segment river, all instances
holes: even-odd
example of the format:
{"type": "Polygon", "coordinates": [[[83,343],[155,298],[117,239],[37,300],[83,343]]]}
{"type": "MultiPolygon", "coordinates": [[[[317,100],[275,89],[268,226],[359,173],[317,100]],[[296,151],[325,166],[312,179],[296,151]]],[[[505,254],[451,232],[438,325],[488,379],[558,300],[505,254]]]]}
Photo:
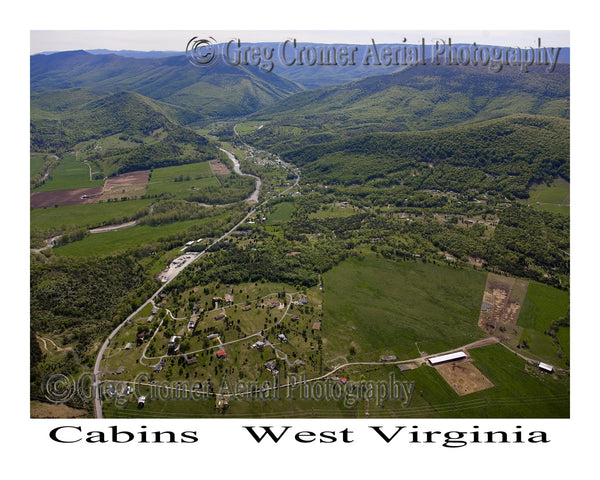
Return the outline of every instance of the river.
{"type": "Polygon", "coordinates": [[[235,156],[230,152],[224,149],[219,147],[220,150],[227,154],[227,155],[234,165],[234,172],[239,175],[244,176],[248,176],[254,178],[256,181],[256,187],[254,191],[247,199],[247,201],[252,202],[258,202],[258,197],[261,184],[261,180],[259,177],[241,172],[239,162],[235,156]]]}

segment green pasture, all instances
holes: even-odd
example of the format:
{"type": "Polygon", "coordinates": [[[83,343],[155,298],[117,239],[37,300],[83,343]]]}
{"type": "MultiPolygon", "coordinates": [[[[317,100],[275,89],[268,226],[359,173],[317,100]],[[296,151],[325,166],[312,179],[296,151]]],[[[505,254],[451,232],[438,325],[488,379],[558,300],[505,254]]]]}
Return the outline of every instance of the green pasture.
{"type": "Polygon", "coordinates": [[[30,212],[31,227],[53,232],[62,231],[72,228],[90,228],[108,224],[114,220],[118,222],[125,219],[150,205],[153,201],[150,199],[139,199],[135,200],[97,203],[81,205],[63,206],[52,208],[35,209],[30,212]]]}
{"type": "Polygon", "coordinates": [[[61,157],[59,163],[53,171],[50,178],[41,186],[33,191],[48,191],[96,187],[100,187],[104,184],[104,180],[94,180],[90,181],[89,167],[77,160],[75,153],[67,153],[61,157]]]}
{"type": "Polygon", "coordinates": [[[30,178],[32,179],[40,173],[43,166],[45,162],[46,156],[49,154],[43,153],[30,153],[30,178]]]}
{"type": "Polygon", "coordinates": [[[294,209],[294,202],[283,202],[276,205],[268,216],[266,222],[270,225],[279,224],[290,220],[294,209]]]}
{"type": "Polygon", "coordinates": [[[324,320],[322,329],[323,341],[327,346],[325,359],[332,361],[339,356],[349,361],[378,361],[381,355],[395,354],[399,360],[419,357],[424,352],[431,354],[462,346],[485,336],[478,323],[481,301],[486,282],[486,273],[477,271],[421,263],[395,262],[373,257],[366,257],[361,259],[350,258],[323,275],[324,298],[324,320]]]}
{"type": "Polygon", "coordinates": [[[568,360],[570,343],[569,336],[569,327],[561,326],[557,333],[555,341],[548,333],[552,324],[566,317],[569,312],[570,295],[568,291],[561,290],[542,284],[530,282],[528,287],[527,292],[518,320],[517,325],[523,328],[520,341],[522,343],[526,342],[528,348],[524,354],[534,356],[546,362],[565,367],[568,360]],[[558,342],[563,353],[559,355],[555,342],[558,342]]]}
{"type": "Polygon", "coordinates": [[[177,222],[160,226],[138,225],[120,230],[110,232],[91,234],[86,237],[82,240],[64,245],[53,249],[54,254],[61,256],[86,257],[92,255],[106,255],[128,250],[134,248],[138,248],[142,245],[150,243],[178,234],[211,221],[214,217],[204,219],[177,222]]]}
{"type": "Polygon", "coordinates": [[[558,178],[553,181],[551,185],[542,184],[533,186],[529,192],[529,198],[526,202],[538,209],[555,213],[560,213],[568,216],[570,212],[570,185],[568,181],[562,178],[558,178]]]}
{"type": "Polygon", "coordinates": [[[186,197],[194,192],[193,188],[200,190],[202,188],[219,186],[219,182],[215,177],[208,162],[197,163],[175,166],[159,168],[153,170],[147,186],[147,196],[153,196],[168,193],[173,195],[177,198],[182,198],[186,197]]]}

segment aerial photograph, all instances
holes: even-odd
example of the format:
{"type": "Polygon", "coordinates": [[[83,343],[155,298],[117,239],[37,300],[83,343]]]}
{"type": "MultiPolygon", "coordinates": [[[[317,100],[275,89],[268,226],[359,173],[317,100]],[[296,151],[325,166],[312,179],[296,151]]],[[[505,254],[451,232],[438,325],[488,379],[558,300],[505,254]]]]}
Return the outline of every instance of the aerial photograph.
{"type": "Polygon", "coordinates": [[[29,234],[30,418],[45,419],[569,419],[571,415],[570,326],[570,36],[568,31],[410,31],[258,31],[92,31],[32,30],[29,61],[30,155],[29,234]],[[142,37],[166,39],[157,48],[127,41],[142,37]]]}

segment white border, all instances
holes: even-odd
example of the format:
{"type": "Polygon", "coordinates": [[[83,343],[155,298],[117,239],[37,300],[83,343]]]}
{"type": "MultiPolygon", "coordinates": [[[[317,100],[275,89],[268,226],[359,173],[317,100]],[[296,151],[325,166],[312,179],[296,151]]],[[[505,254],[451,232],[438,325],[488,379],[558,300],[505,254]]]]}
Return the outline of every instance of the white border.
{"type": "MultiPolygon", "coordinates": [[[[296,478],[305,475],[357,478],[364,475],[431,477],[436,474],[449,478],[525,478],[526,474],[546,479],[563,478],[575,471],[587,470],[594,458],[589,452],[598,418],[595,406],[595,373],[586,360],[594,349],[596,310],[589,307],[598,290],[586,272],[596,270],[597,242],[587,226],[595,221],[595,210],[581,211],[594,204],[590,194],[596,191],[596,125],[586,112],[596,112],[595,58],[592,54],[595,28],[591,23],[592,11],[584,12],[564,2],[549,1],[541,5],[509,0],[494,5],[477,2],[429,2],[412,5],[375,1],[325,3],[311,0],[296,3],[268,2],[225,2],[219,6],[207,3],[150,1],[130,3],[111,1],[88,3],[77,1],[29,2],[16,14],[6,12],[8,28],[1,33],[8,56],[3,69],[4,91],[11,99],[4,112],[2,123],[6,145],[3,154],[6,172],[18,164],[19,182],[3,175],[5,223],[18,232],[4,232],[3,252],[18,252],[6,263],[17,275],[3,278],[5,337],[23,339],[8,346],[4,353],[5,371],[10,370],[3,394],[4,418],[2,433],[5,459],[21,473],[40,474],[46,478],[128,476],[139,478],[174,476],[241,475],[245,478],[263,478],[269,474],[296,478]],[[571,30],[572,66],[572,273],[572,418],[568,420],[516,420],[524,429],[545,429],[553,442],[543,446],[476,445],[454,450],[424,445],[411,446],[370,441],[369,431],[358,433],[354,444],[304,445],[283,442],[275,447],[258,446],[239,430],[248,421],[146,421],[146,425],[204,432],[201,443],[190,445],[112,445],[56,444],[47,439],[50,427],[73,422],[29,420],[27,348],[23,348],[28,320],[28,231],[23,226],[28,215],[27,175],[22,172],[28,148],[28,49],[30,29],[184,29],[189,31],[271,29],[276,26],[278,30],[367,30],[486,29],[571,30]]],[[[274,425],[290,424],[303,429],[335,429],[368,424],[420,425],[422,429],[468,429],[476,425],[509,430],[516,422],[509,420],[489,420],[343,421],[276,420],[267,422],[274,425]]],[[[88,426],[111,425],[114,421],[75,422],[88,426]]],[[[117,422],[131,426],[136,422],[117,422]]],[[[252,425],[265,424],[261,419],[252,425]]]]}

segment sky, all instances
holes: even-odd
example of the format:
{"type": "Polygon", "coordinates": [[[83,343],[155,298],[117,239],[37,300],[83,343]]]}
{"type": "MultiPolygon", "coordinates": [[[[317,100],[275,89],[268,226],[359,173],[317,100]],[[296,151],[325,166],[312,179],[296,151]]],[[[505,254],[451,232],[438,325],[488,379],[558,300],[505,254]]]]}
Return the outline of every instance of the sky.
{"type": "Polygon", "coordinates": [[[301,42],[368,44],[373,39],[379,43],[402,43],[405,37],[408,44],[420,43],[423,38],[428,45],[438,39],[451,39],[452,43],[487,44],[524,47],[537,46],[539,38],[543,47],[570,47],[570,36],[567,30],[391,30],[372,29],[356,30],[206,30],[32,30],[30,36],[30,54],[60,51],[102,49],[116,50],[163,51],[184,51],[188,40],[195,36],[202,38],[214,37],[218,42],[226,42],[234,38],[238,38],[245,42],[282,42],[289,38],[294,38],[301,42]]]}

